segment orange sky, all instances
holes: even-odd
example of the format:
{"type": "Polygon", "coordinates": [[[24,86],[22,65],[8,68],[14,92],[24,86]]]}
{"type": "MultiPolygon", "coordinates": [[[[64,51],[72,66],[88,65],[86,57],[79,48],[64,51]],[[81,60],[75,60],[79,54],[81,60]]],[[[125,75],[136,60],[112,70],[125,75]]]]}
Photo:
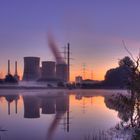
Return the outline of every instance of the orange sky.
{"type": "MultiPolygon", "coordinates": [[[[107,64],[102,64],[103,66],[102,68],[96,65],[97,67],[94,69],[93,70],[89,68],[88,70],[88,67],[85,71],[85,79],[89,79],[93,78],[93,80],[103,80],[104,78],[104,76],[107,70],[109,69],[117,66],[118,65],[114,63],[113,65],[113,63],[109,65],[107,64]]],[[[82,64],[81,66],[73,67],[71,67],[70,76],[70,80],[73,81],[75,80],[75,76],[83,76],[82,64]]],[[[20,65],[18,67],[18,74],[20,75],[20,79],[22,79],[23,71],[23,67],[24,66],[20,65]]],[[[4,76],[7,72],[6,67],[5,65],[3,70],[4,71],[2,71],[0,76],[3,77],[4,77],[4,76]]],[[[14,69],[13,71],[14,65],[13,66],[12,64],[11,73],[14,74],[14,69]]]]}

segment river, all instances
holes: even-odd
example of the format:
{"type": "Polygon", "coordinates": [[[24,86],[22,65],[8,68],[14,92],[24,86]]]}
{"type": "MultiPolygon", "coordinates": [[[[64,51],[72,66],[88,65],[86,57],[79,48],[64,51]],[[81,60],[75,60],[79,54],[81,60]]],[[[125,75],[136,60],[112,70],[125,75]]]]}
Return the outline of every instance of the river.
{"type": "Polygon", "coordinates": [[[1,128],[0,134],[1,140],[83,140],[90,135],[94,135],[100,131],[106,131],[110,129],[115,127],[120,121],[117,111],[108,108],[105,102],[105,98],[114,94],[122,93],[124,94],[128,93],[124,90],[0,90],[0,130],[1,128]]]}

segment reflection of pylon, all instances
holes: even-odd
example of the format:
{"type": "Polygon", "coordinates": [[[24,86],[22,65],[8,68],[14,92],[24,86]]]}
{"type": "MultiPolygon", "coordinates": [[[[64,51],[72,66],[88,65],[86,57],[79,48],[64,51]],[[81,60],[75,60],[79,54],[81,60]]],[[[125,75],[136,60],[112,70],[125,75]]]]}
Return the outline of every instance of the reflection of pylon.
{"type": "Polygon", "coordinates": [[[93,104],[93,100],[91,96],[91,104],[93,104]]]}
{"type": "Polygon", "coordinates": [[[87,113],[86,112],[86,105],[85,98],[83,98],[82,109],[83,114],[87,113]]]}

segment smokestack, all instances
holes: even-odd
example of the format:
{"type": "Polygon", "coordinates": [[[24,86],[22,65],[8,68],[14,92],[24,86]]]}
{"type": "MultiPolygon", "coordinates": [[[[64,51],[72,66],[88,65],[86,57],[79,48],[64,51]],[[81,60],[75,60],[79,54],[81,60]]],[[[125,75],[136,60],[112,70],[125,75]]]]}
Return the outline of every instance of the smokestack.
{"type": "Polygon", "coordinates": [[[17,61],[15,61],[15,75],[18,75],[17,68],[17,61]]]}
{"type": "Polygon", "coordinates": [[[8,76],[10,73],[10,60],[8,60],[8,76]]]}
{"type": "Polygon", "coordinates": [[[18,82],[20,78],[18,75],[17,65],[17,61],[15,61],[15,72],[14,77],[18,82]]]}

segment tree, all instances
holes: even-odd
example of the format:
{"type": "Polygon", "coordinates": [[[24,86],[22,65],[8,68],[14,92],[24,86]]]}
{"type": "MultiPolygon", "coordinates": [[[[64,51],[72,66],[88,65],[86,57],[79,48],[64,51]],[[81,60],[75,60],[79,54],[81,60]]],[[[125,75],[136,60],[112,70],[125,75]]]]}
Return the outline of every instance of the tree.
{"type": "Polygon", "coordinates": [[[123,58],[118,62],[119,67],[114,68],[107,71],[105,75],[105,80],[104,82],[105,86],[112,88],[112,87],[115,88],[126,88],[128,84],[132,71],[132,68],[136,66],[135,65],[133,61],[127,56],[123,58]]]}
{"type": "Polygon", "coordinates": [[[123,58],[124,59],[119,60],[118,65],[119,63],[119,67],[127,67],[131,68],[135,67],[135,65],[133,61],[132,61],[130,57],[126,56],[123,58]]]}

